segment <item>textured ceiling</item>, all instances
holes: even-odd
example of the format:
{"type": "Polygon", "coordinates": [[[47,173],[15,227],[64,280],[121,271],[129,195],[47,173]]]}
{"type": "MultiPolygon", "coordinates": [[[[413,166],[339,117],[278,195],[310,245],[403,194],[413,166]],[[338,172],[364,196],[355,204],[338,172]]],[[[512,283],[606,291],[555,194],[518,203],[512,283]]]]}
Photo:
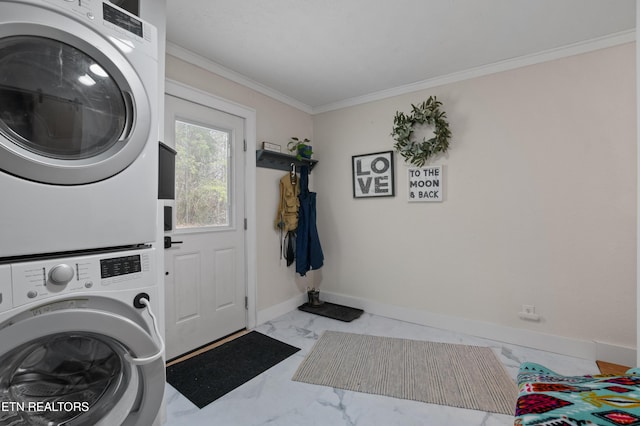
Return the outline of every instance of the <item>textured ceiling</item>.
{"type": "Polygon", "coordinates": [[[167,0],[167,38],[169,43],[183,48],[314,109],[409,84],[441,77],[515,58],[531,55],[587,41],[631,32],[635,27],[635,0],[314,0],[167,0]]]}

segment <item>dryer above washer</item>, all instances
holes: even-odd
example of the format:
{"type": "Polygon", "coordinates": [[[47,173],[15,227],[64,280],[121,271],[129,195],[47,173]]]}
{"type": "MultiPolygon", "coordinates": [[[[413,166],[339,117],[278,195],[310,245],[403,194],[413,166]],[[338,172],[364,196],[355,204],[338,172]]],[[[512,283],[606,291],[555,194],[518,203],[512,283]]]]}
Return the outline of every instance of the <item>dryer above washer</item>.
{"type": "Polygon", "coordinates": [[[145,68],[157,69],[157,37],[154,27],[106,2],[74,2],[51,0],[39,4],[48,7],[35,7],[25,2],[3,4],[1,8],[0,29],[0,135],[0,169],[22,178],[47,184],[70,185],[86,184],[106,179],[124,170],[139,156],[147,142],[151,128],[153,104],[149,103],[150,93],[157,87],[145,87],[145,68]]]}
{"type": "Polygon", "coordinates": [[[0,0],[0,196],[4,200],[0,213],[0,261],[15,257],[113,247],[132,246],[155,241],[158,155],[158,109],[159,101],[157,34],[154,26],[104,0],[79,1],[53,0],[0,0]]]}

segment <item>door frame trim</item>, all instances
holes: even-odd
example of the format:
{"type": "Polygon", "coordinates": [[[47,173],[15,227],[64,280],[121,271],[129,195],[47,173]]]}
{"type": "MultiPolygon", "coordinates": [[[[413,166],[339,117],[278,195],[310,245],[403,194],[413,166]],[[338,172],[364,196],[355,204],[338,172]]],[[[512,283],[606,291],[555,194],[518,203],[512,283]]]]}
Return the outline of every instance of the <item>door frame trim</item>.
{"type": "Polygon", "coordinates": [[[257,247],[256,194],[256,156],[251,154],[256,151],[256,110],[171,79],[166,79],[165,94],[173,96],[243,118],[245,122],[246,153],[245,158],[245,214],[248,224],[245,234],[246,253],[245,260],[246,295],[247,299],[246,325],[249,330],[257,326],[257,247]]]}

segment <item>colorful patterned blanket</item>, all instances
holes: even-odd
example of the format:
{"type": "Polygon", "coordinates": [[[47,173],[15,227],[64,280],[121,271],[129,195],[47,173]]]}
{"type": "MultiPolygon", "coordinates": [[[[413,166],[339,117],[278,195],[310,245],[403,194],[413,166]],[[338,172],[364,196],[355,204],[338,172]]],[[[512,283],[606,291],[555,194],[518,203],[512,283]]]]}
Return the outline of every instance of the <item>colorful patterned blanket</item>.
{"type": "Polygon", "coordinates": [[[573,426],[594,425],[611,426],[615,425],[640,426],[640,368],[630,369],[623,376],[608,375],[562,376],[540,365],[532,363],[525,363],[521,365],[517,380],[519,392],[516,408],[514,426],[573,426]]]}

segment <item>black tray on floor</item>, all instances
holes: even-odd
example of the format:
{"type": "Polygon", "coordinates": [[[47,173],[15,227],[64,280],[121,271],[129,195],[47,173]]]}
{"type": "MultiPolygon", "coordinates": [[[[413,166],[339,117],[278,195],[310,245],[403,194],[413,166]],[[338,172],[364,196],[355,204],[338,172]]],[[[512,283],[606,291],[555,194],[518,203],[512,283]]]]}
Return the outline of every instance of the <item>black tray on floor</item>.
{"type": "Polygon", "coordinates": [[[306,303],[298,307],[299,310],[346,322],[350,322],[360,317],[364,310],[327,302],[323,302],[320,306],[313,306],[308,303],[306,303]]]}

